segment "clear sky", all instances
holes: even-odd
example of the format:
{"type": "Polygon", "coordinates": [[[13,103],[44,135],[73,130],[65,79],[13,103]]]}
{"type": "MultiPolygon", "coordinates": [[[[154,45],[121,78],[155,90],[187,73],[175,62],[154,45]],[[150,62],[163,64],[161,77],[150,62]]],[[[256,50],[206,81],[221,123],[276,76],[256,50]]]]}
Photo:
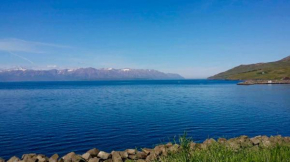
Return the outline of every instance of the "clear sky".
{"type": "Polygon", "coordinates": [[[205,78],[209,76],[241,64],[245,64],[278,60],[290,55],[290,0],[207,0],[203,1],[191,0],[73,0],[1,0],[0,7],[0,68],[7,68],[19,66],[33,68],[75,68],[80,67],[111,68],[131,68],[154,69],[166,72],[178,73],[188,78],[205,78]]]}

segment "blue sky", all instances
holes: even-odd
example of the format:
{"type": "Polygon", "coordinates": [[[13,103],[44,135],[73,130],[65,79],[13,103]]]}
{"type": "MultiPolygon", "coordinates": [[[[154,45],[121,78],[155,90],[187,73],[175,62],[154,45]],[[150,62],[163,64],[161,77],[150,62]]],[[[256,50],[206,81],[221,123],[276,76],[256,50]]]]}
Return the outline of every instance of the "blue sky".
{"type": "Polygon", "coordinates": [[[84,67],[107,68],[135,68],[154,69],[166,72],[178,73],[188,78],[205,78],[209,76],[241,64],[246,64],[278,60],[290,55],[290,0],[208,0],[204,1],[192,0],[110,0],[103,1],[99,0],[64,0],[60,1],[20,0],[3,0],[0,4],[0,68],[7,68],[19,66],[31,68],[71,68],[84,67]]]}

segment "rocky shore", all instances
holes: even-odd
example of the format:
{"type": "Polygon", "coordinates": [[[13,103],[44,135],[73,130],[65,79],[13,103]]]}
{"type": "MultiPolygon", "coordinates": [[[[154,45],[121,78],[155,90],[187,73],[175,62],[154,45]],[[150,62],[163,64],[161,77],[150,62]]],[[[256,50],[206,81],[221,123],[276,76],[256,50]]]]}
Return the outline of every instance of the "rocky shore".
{"type": "Polygon", "coordinates": [[[238,83],[238,85],[248,85],[263,84],[290,84],[290,80],[249,80],[242,82],[238,83]]]}
{"type": "MultiPolygon", "coordinates": [[[[140,150],[132,149],[127,149],[123,151],[113,151],[110,153],[105,152],[98,149],[94,148],[81,155],[71,152],[61,158],[58,154],[55,154],[50,157],[44,156],[46,155],[32,153],[28,154],[24,154],[21,158],[14,156],[10,158],[7,162],[117,162],[132,161],[143,162],[158,161],[159,157],[166,156],[169,154],[177,153],[182,150],[184,146],[177,144],[168,143],[163,145],[158,145],[155,147],[150,149],[148,148],[144,148],[140,150]]],[[[235,150],[246,148],[260,149],[272,147],[279,145],[285,145],[290,146],[290,137],[283,137],[279,135],[270,137],[264,136],[258,136],[251,138],[244,136],[229,139],[221,138],[217,140],[211,138],[206,140],[202,143],[197,143],[191,142],[187,145],[191,151],[197,150],[208,149],[211,145],[215,144],[219,144],[224,145],[229,148],[235,150]]],[[[5,162],[5,160],[0,157],[0,162],[5,162]]]]}

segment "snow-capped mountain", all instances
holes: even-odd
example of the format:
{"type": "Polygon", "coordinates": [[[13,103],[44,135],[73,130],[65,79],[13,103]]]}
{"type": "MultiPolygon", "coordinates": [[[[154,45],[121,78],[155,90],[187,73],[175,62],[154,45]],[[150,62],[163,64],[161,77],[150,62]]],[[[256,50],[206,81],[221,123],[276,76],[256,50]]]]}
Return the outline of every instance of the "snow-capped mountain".
{"type": "Polygon", "coordinates": [[[22,68],[15,68],[17,69],[0,70],[0,82],[19,81],[71,81],[94,80],[142,80],[140,79],[149,80],[179,79],[183,79],[183,77],[177,74],[166,73],[160,72],[156,70],[138,69],[132,69],[128,68],[122,69],[104,68],[102,69],[88,68],[66,69],[36,70],[22,68]]]}

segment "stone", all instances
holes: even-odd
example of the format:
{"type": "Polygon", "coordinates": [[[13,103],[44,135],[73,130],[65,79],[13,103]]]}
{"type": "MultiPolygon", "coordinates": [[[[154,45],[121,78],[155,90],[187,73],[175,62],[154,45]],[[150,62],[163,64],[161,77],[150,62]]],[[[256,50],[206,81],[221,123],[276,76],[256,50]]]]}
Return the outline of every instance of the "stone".
{"type": "Polygon", "coordinates": [[[112,155],[103,151],[101,151],[98,153],[98,157],[104,160],[109,159],[111,156],[112,155]]]}
{"type": "Polygon", "coordinates": [[[95,157],[94,158],[90,158],[88,162],[99,162],[101,160],[99,158],[95,157]]]}
{"type": "Polygon", "coordinates": [[[58,162],[64,162],[64,160],[65,159],[62,158],[58,159],[58,162]]]}
{"type": "Polygon", "coordinates": [[[190,142],[189,147],[191,150],[194,150],[196,145],[196,143],[192,142],[190,142]]]}
{"type": "Polygon", "coordinates": [[[250,138],[250,140],[253,144],[254,145],[259,145],[260,142],[261,144],[261,136],[255,136],[257,137],[250,138]]]}
{"type": "Polygon", "coordinates": [[[137,160],[137,156],[135,155],[129,155],[128,158],[132,160],[137,160]]]}
{"type": "Polygon", "coordinates": [[[90,157],[97,157],[100,151],[101,150],[99,150],[95,148],[92,149],[86,152],[88,153],[92,156],[90,157]]]}
{"type": "Polygon", "coordinates": [[[112,159],[108,159],[103,162],[113,162],[112,159]]]}
{"type": "Polygon", "coordinates": [[[231,149],[236,151],[240,149],[241,146],[240,145],[239,141],[237,139],[233,138],[231,139],[230,139],[226,142],[226,146],[231,149]]]}
{"type": "Polygon", "coordinates": [[[149,154],[146,158],[146,162],[149,162],[154,161],[158,158],[157,157],[155,154],[149,154]]]}
{"type": "Polygon", "coordinates": [[[123,162],[122,158],[119,152],[112,151],[114,152],[110,153],[112,154],[112,161],[115,162],[123,162]]]}
{"type": "Polygon", "coordinates": [[[170,142],[165,145],[167,148],[168,148],[174,145],[170,142]]]}
{"type": "Polygon", "coordinates": [[[37,155],[33,153],[31,154],[26,154],[22,155],[22,161],[25,162],[37,162],[38,160],[36,156],[37,155]]]}
{"type": "Polygon", "coordinates": [[[218,141],[218,143],[223,144],[225,144],[227,141],[227,139],[223,138],[219,138],[218,141]]]}
{"type": "Polygon", "coordinates": [[[58,162],[59,155],[57,154],[52,155],[49,159],[49,162],[58,162]]]}
{"type": "Polygon", "coordinates": [[[18,158],[18,157],[14,156],[10,158],[7,162],[17,162],[21,160],[18,158]]]}
{"type": "Polygon", "coordinates": [[[130,155],[135,155],[136,154],[136,150],[134,149],[127,149],[126,152],[130,155]]]}
{"type": "Polygon", "coordinates": [[[128,153],[126,151],[120,151],[119,153],[122,158],[123,159],[129,158],[127,157],[129,156],[128,153]]]}
{"type": "Polygon", "coordinates": [[[65,162],[86,162],[86,160],[79,155],[77,155],[73,152],[69,153],[63,157],[64,161],[65,162]]]}
{"type": "Polygon", "coordinates": [[[38,162],[48,162],[49,160],[45,155],[39,154],[39,156],[38,154],[36,158],[38,159],[38,162]]]}
{"type": "Polygon", "coordinates": [[[91,154],[87,152],[88,153],[83,154],[82,157],[83,158],[86,160],[89,160],[91,158],[91,154]]]}
{"type": "Polygon", "coordinates": [[[168,151],[174,153],[178,151],[179,149],[179,145],[177,144],[175,144],[169,148],[168,147],[168,151]]]}
{"type": "Polygon", "coordinates": [[[137,162],[147,162],[143,159],[138,159],[137,162]]]}
{"type": "Polygon", "coordinates": [[[153,151],[153,149],[145,148],[144,148],[141,150],[148,155],[151,154],[149,153],[153,151]]]}
{"type": "Polygon", "coordinates": [[[0,162],[5,162],[5,160],[4,159],[0,157],[0,162]]]}
{"type": "Polygon", "coordinates": [[[147,155],[145,152],[141,152],[139,151],[136,153],[137,159],[146,159],[147,155]]]}
{"type": "Polygon", "coordinates": [[[208,139],[207,139],[202,143],[201,148],[204,149],[208,148],[209,147],[213,144],[216,143],[216,142],[217,141],[212,138],[208,139]]]}

